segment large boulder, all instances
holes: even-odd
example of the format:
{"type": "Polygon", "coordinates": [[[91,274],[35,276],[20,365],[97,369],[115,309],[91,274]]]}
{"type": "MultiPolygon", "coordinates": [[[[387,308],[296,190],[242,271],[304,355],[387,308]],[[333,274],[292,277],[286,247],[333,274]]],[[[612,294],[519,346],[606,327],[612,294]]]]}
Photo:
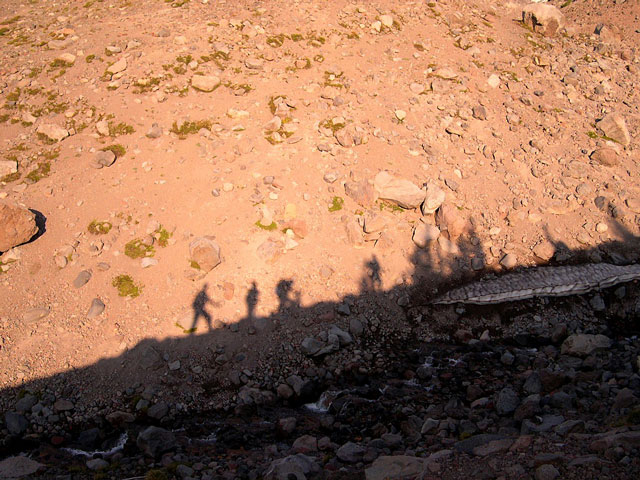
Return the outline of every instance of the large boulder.
{"type": "Polygon", "coordinates": [[[421,189],[416,185],[410,181],[399,177],[396,177],[385,171],[381,171],[376,176],[374,180],[374,187],[380,199],[391,201],[406,209],[411,209],[419,207],[425,198],[425,191],[421,189]]]}
{"type": "Polygon", "coordinates": [[[564,24],[564,18],[562,12],[556,7],[552,5],[540,3],[531,3],[523,8],[522,13],[522,21],[533,30],[546,36],[553,36],[564,24]]]}
{"type": "Polygon", "coordinates": [[[7,201],[0,201],[0,252],[4,252],[14,247],[30,240],[38,231],[35,214],[26,208],[15,203],[7,201]]]}

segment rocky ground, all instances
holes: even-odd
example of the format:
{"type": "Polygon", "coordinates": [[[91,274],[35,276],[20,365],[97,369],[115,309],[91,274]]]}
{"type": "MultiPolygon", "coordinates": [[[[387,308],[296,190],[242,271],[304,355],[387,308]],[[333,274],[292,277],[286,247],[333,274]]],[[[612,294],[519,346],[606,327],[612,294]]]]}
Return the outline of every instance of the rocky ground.
{"type": "Polygon", "coordinates": [[[306,2],[96,1],[59,3],[7,0],[0,23],[0,404],[3,413],[0,478],[334,478],[635,478],[639,475],[640,291],[632,282],[582,296],[477,307],[429,305],[429,299],[462,281],[542,264],[637,263],[640,222],[638,75],[638,1],[496,2],[306,2]]]}

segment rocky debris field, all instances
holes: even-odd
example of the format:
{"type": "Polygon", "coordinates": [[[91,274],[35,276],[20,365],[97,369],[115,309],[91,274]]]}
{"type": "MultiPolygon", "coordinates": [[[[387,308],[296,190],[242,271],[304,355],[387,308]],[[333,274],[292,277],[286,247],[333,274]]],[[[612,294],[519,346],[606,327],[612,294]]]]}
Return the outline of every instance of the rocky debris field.
{"type": "Polygon", "coordinates": [[[404,478],[634,478],[638,476],[640,369],[638,330],[640,293],[633,282],[566,299],[541,299],[475,307],[429,305],[430,300],[463,282],[547,264],[636,263],[640,255],[639,111],[640,7],[636,0],[542,2],[463,1],[405,2],[244,2],[169,0],[59,2],[6,0],[0,21],[0,367],[0,478],[271,478],[275,479],[404,478]]]}

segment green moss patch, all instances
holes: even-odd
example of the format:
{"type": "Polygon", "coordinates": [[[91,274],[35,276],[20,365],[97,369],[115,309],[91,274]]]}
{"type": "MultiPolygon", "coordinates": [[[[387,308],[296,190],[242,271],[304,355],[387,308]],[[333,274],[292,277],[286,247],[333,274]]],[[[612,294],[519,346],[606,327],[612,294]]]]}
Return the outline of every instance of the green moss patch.
{"type": "Polygon", "coordinates": [[[114,137],[122,135],[133,134],[135,131],[134,127],[123,122],[116,124],[112,122],[108,122],[109,136],[114,137]]]}
{"type": "Polygon", "coordinates": [[[189,135],[198,133],[201,129],[211,130],[212,122],[208,120],[202,120],[198,121],[184,121],[179,128],[177,122],[174,122],[170,131],[176,134],[181,138],[185,138],[189,135]]]}
{"type": "Polygon", "coordinates": [[[343,198],[338,196],[334,196],[332,200],[332,204],[328,207],[329,212],[335,212],[343,209],[344,204],[344,200],[343,198]]]}
{"type": "Polygon", "coordinates": [[[162,247],[166,247],[168,244],[169,239],[174,235],[163,227],[161,225],[156,231],[157,241],[158,245],[162,247]]]}
{"type": "Polygon", "coordinates": [[[119,296],[125,297],[129,297],[134,298],[139,296],[142,290],[142,286],[135,283],[132,277],[128,275],[119,275],[113,279],[112,284],[118,291],[119,296]]]}
{"type": "Polygon", "coordinates": [[[263,225],[260,221],[256,221],[258,222],[255,222],[255,225],[260,228],[267,231],[273,231],[277,229],[277,224],[276,222],[272,222],[272,223],[268,225],[263,225]]]}
{"type": "Polygon", "coordinates": [[[42,162],[38,164],[37,168],[31,171],[26,177],[28,179],[33,183],[36,183],[50,174],[50,162],[42,162]]]}
{"type": "Polygon", "coordinates": [[[88,230],[91,234],[98,235],[108,234],[112,227],[111,223],[107,221],[101,221],[93,220],[88,226],[88,230]]]}
{"type": "Polygon", "coordinates": [[[117,159],[118,158],[123,156],[126,154],[126,150],[124,146],[120,144],[113,144],[108,146],[101,149],[101,151],[109,151],[113,152],[117,159]]]}
{"type": "Polygon", "coordinates": [[[135,239],[125,244],[125,255],[133,259],[147,257],[151,257],[155,254],[155,250],[153,246],[148,244],[144,243],[142,239],[135,239]]]}

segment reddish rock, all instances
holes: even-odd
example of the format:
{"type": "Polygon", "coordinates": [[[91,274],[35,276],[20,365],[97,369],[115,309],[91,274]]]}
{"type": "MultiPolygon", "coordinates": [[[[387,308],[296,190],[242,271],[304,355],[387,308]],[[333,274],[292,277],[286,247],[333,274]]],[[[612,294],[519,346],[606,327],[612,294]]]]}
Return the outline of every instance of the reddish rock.
{"type": "Polygon", "coordinates": [[[600,164],[606,166],[614,166],[618,164],[618,155],[614,148],[605,147],[595,150],[590,156],[591,160],[595,161],[600,164]]]}
{"type": "Polygon", "coordinates": [[[35,214],[26,208],[12,202],[4,201],[0,201],[0,252],[3,252],[28,241],[38,232],[38,228],[36,224],[35,214]]]}

